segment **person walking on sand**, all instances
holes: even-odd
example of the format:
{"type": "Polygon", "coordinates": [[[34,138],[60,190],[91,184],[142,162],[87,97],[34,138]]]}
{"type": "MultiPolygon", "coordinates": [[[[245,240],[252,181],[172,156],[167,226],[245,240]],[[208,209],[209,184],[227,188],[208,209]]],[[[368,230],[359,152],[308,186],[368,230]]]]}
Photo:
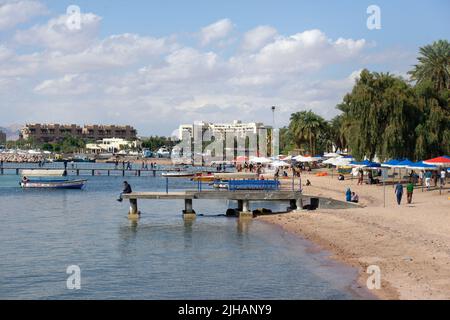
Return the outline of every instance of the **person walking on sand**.
{"type": "Polygon", "coordinates": [[[442,187],[446,185],[446,172],[444,168],[443,167],[440,173],[440,184],[442,187]]]}
{"type": "Polygon", "coordinates": [[[358,180],[357,185],[362,185],[363,183],[363,176],[364,174],[362,169],[359,169],[358,174],[358,180]]]}
{"type": "Polygon", "coordinates": [[[430,190],[431,182],[431,177],[432,175],[430,171],[427,171],[424,176],[425,176],[425,184],[428,192],[430,190]]]}
{"type": "Polygon", "coordinates": [[[401,204],[403,193],[403,185],[401,183],[397,183],[395,187],[395,192],[398,205],[402,205],[401,204]]]}
{"type": "Polygon", "coordinates": [[[414,190],[414,184],[412,178],[407,185],[407,200],[408,204],[410,204],[412,203],[412,199],[414,190]]]}

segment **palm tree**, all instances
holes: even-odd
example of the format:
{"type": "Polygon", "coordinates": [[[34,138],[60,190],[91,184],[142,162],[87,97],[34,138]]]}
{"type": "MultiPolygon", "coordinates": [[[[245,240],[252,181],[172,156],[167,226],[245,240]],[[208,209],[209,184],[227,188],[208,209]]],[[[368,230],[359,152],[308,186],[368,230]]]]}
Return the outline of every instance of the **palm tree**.
{"type": "Polygon", "coordinates": [[[289,128],[291,132],[297,146],[300,147],[303,142],[308,142],[309,146],[309,151],[311,155],[315,155],[317,145],[317,139],[320,133],[324,130],[325,124],[325,120],[321,117],[311,111],[301,111],[303,112],[298,112],[291,115],[291,122],[289,128]]]}
{"type": "Polygon", "coordinates": [[[417,81],[419,84],[427,80],[433,81],[435,89],[439,92],[444,89],[450,89],[450,43],[446,40],[439,40],[430,45],[420,48],[419,64],[415,65],[413,70],[409,72],[412,79],[417,81]]]}

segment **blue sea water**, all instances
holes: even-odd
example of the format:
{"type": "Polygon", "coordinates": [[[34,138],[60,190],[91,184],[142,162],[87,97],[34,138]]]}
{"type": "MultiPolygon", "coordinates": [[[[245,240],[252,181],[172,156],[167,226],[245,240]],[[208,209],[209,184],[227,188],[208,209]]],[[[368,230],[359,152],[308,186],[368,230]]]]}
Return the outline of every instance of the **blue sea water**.
{"type": "MultiPolygon", "coordinates": [[[[194,208],[200,216],[193,220],[184,220],[181,213],[184,205],[182,201],[163,201],[151,200],[138,202],[143,216],[137,224],[127,220],[128,204],[115,201],[125,178],[117,176],[89,176],[86,190],[24,190],[18,187],[19,176],[0,176],[0,299],[356,299],[361,297],[351,288],[357,271],[328,260],[326,253],[313,250],[311,244],[276,227],[257,220],[241,220],[223,216],[227,208],[237,206],[226,201],[194,201],[194,208]],[[81,290],[67,289],[67,266],[76,265],[81,268],[81,290]]],[[[136,191],[165,190],[165,178],[151,177],[126,177],[136,191]]],[[[174,179],[169,181],[171,190],[196,187],[187,179],[174,179]]],[[[263,205],[273,209],[284,209],[287,204],[273,205],[263,205]]],[[[260,202],[253,207],[263,207],[260,202]]]]}

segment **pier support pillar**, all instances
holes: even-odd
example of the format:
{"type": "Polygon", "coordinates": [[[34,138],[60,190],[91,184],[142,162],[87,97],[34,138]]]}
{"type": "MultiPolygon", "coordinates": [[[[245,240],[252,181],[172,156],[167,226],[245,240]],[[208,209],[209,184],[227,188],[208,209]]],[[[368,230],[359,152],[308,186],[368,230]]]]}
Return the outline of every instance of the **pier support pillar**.
{"type": "Polygon", "coordinates": [[[292,210],[296,210],[298,209],[297,204],[297,200],[293,199],[290,200],[290,205],[288,209],[292,210]]]}
{"type": "Polygon", "coordinates": [[[238,201],[242,203],[242,210],[239,211],[239,217],[242,218],[253,217],[253,213],[250,210],[249,200],[240,200],[238,201]]]}
{"type": "Polygon", "coordinates": [[[243,200],[238,200],[238,211],[241,212],[243,211],[243,200]]]}
{"type": "Polygon", "coordinates": [[[195,216],[196,214],[196,213],[193,209],[193,200],[191,199],[185,199],[185,210],[183,210],[183,213],[184,217],[195,216]]]}
{"type": "Polygon", "coordinates": [[[296,210],[299,211],[303,210],[303,199],[301,198],[299,198],[295,200],[296,204],[296,210]]]}
{"type": "Polygon", "coordinates": [[[135,220],[140,218],[140,213],[138,209],[137,200],[138,199],[130,199],[130,208],[129,212],[128,217],[130,220],[135,220]]]}

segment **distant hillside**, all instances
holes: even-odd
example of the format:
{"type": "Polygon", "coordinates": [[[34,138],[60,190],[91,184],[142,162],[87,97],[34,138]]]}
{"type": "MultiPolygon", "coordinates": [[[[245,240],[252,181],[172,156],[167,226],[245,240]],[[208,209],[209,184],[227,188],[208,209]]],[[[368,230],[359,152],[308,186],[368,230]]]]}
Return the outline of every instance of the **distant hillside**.
{"type": "Polygon", "coordinates": [[[15,124],[5,127],[0,127],[0,131],[4,132],[7,136],[7,140],[18,140],[19,138],[20,129],[22,128],[22,125],[15,124]]]}

